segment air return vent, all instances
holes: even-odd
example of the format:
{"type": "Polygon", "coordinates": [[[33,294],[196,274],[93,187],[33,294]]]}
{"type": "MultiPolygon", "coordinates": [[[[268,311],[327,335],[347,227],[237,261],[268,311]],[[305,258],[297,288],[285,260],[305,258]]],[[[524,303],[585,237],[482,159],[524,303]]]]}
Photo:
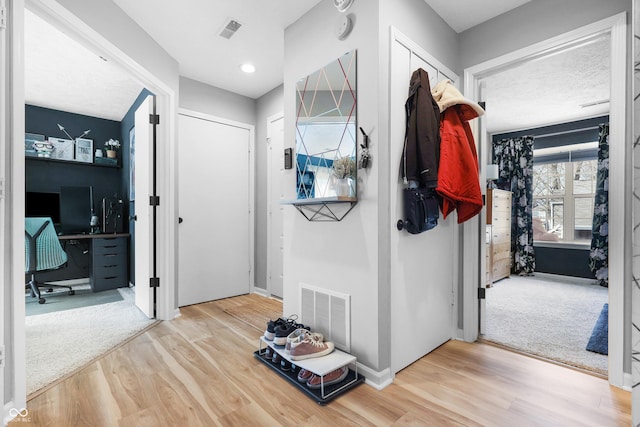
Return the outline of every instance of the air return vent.
{"type": "Polygon", "coordinates": [[[340,293],[300,283],[300,320],[303,324],[311,326],[312,331],[322,333],[327,341],[332,341],[336,347],[346,352],[350,352],[350,295],[340,293]]]}
{"type": "Polygon", "coordinates": [[[237,20],[230,18],[225,22],[224,26],[220,32],[219,35],[224,38],[229,39],[233,36],[242,25],[242,24],[237,21],[237,20]]]}

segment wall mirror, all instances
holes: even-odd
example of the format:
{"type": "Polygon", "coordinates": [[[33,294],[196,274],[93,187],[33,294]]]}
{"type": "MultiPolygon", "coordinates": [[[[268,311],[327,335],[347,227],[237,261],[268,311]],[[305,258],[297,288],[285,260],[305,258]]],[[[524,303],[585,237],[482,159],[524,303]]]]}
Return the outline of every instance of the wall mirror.
{"type": "Polygon", "coordinates": [[[297,199],[344,198],[356,198],[357,140],[356,109],[356,50],[349,52],[310,75],[298,81],[296,85],[297,98],[296,109],[296,149],[297,199]]]}

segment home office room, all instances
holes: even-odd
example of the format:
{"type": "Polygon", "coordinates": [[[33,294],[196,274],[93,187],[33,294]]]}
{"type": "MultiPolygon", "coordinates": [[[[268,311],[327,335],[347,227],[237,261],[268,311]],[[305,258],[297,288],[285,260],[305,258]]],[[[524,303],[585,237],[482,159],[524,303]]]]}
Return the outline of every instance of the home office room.
{"type": "Polygon", "coordinates": [[[25,9],[25,212],[27,237],[25,241],[28,264],[25,268],[28,283],[25,302],[27,393],[31,395],[94,359],[153,322],[134,305],[135,264],[134,223],[135,201],[135,109],[149,93],[141,85],[42,18],[25,9]],[[59,361],[53,368],[49,362],[53,359],[59,361]]]}
{"type": "MultiPolygon", "coordinates": [[[[631,44],[632,1],[566,0],[514,0],[502,9],[482,6],[473,11],[436,0],[281,0],[255,3],[195,1],[186,6],[152,1],[7,0],[10,23],[25,31],[25,58],[21,58],[18,34],[7,54],[11,65],[24,68],[25,89],[0,94],[0,101],[18,113],[5,115],[19,137],[19,154],[0,139],[8,168],[0,227],[6,238],[3,261],[6,289],[0,296],[3,313],[0,334],[6,349],[0,389],[5,423],[116,425],[396,425],[627,425],[632,422],[633,342],[631,317],[631,250],[618,251],[608,293],[616,305],[611,312],[608,369],[600,375],[479,340],[482,334],[486,206],[462,224],[456,210],[420,234],[409,233],[402,197],[411,186],[399,173],[407,124],[406,104],[413,73],[429,76],[420,85],[450,89],[459,104],[478,106],[480,82],[487,69],[470,74],[474,66],[610,19],[616,41],[631,44]],[[28,26],[30,12],[87,47],[97,61],[118,66],[133,82],[133,91],[117,113],[93,112],[36,100],[29,95],[29,63],[28,26]],[[32,387],[29,326],[40,316],[60,316],[78,309],[96,313],[124,301],[142,324],[121,342],[35,391],[32,387]],[[50,217],[55,238],[65,253],[63,266],[41,273],[42,281],[72,288],[23,288],[23,220],[50,217]],[[94,279],[97,240],[126,241],[126,280],[107,286],[94,279]],[[338,141],[310,141],[309,129],[339,122],[338,141]],[[122,225],[114,224],[104,207],[122,201],[122,225]],[[262,57],[251,74],[239,69],[249,52],[262,57]],[[86,205],[87,215],[67,212],[65,199],[86,205]],[[102,300],[73,308],[73,298],[87,295],[102,300]],[[137,117],[149,114],[149,94],[154,94],[151,123],[139,124],[137,117]],[[106,141],[119,141],[116,160],[106,154],[106,141]],[[138,145],[150,129],[158,145],[138,145]],[[313,99],[329,102],[330,110],[314,111],[313,99]],[[91,161],[76,151],[91,143],[91,161]],[[333,80],[328,70],[337,70],[342,79],[333,80]],[[329,190],[318,194],[318,182],[329,190]]],[[[630,132],[631,76],[627,75],[612,93],[621,109],[611,113],[613,155],[630,151],[630,132]]],[[[477,145],[477,188],[486,196],[490,105],[470,122],[477,145]]],[[[615,243],[630,247],[630,201],[612,207],[618,219],[615,243]]],[[[628,197],[632,186],[630,161],[616,172],[628,197]]],[[[105,318],[85,322],[106,342],[105,318]]],[[[57,335],[55,321],[44,320],[49,328],[47,334],[57,335]]],[[[98,94],[83,94],[92,103],[101,105],[98,94]]],[[[447,109],[433,100],[433,112],[447,109]]],[[[518,283],[507,276],[496,284],[518,283]]]]}

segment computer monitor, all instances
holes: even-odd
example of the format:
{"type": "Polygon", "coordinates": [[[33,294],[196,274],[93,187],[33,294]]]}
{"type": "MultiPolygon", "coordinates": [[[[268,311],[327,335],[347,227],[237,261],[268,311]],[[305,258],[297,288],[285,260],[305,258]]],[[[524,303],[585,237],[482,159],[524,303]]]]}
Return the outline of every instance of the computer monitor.
{"type": "Polygon", "coordinates": [[[26,192],[25,197],[25,217],[49,217],[53,221],[54,225],[59,226],[61,220],[60,217],[60,194],[52,192],[26,192]]]}
{"type": "Polygon", "coordinates": [[[60,196],[60,212],[61,232],[64,234],[86,234],[90,233],[91,212],[92,208],[91,193],[91,189],[89,186],[83,187],[66,187],[61,187],[60,196]]]}

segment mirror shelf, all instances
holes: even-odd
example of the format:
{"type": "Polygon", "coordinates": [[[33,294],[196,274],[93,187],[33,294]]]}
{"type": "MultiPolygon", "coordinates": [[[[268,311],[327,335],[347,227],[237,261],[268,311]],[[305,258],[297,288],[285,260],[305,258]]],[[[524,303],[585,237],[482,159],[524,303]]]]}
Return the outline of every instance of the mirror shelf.
{"type": "Polygon", "coordinates": [[[282,203],[293,205],[310,221],[339,221],[357,204],[357,152],[356,51],[352,50],[307,76],[296,82],[296,145],[295,149],[296,189],[297,199],[282,203]]]}
{"type": "Polygon", "coordinates": [[[329,197],[306,199],[299,199],[287,201],[282,201],[281,204],[292,205],[309,221],[341,221],[353,208],[357,203],[357,197],[345,196],[333,196],[329,197]]]}

